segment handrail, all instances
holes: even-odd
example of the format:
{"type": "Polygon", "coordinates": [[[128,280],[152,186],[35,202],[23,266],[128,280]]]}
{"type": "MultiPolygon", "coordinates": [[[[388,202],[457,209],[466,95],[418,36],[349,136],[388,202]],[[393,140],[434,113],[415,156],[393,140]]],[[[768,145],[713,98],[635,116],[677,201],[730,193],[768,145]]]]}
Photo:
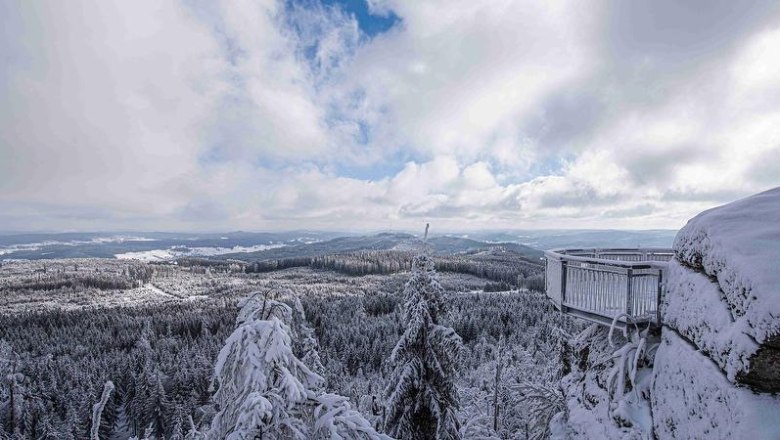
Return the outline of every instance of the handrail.
{"type": "Polygon", "coordinates": [[[605,258],[589,257],[573,254],[573,252],[579,253],[588,252],[595,253],[596,255],[605,253],[612,254],[619,252],[642,251],[631,253],[631,255],[657,255],[668,256],[670,260],[674,253],[671,249],[657,248],[628,249],[620,248],[611,249],[592,248],[588,249],[560,249],[548,250],[544,252],[546,257],[550,257],[572,261],[577,261],[589,263],[629,268],[650,267],[666,267],[666,261],[652,260],[629,261],[623,260],[617,260],[605,258]]]}
{"type": "Polygon", "coordinates": [[[654,322],[660,325],[658,310],[666,262],[674,256],[671,249],[653,248],[630,249],[624,248],[602,249],[598,247],[584,249],[556,249],[545,252],[546,262],[546,279],[547,295],[561,312],[574,315],[603,324],[610,324],[616,316],[627,315],[619,321],[624,325],[627,321],[638,322],[654,322]]]}

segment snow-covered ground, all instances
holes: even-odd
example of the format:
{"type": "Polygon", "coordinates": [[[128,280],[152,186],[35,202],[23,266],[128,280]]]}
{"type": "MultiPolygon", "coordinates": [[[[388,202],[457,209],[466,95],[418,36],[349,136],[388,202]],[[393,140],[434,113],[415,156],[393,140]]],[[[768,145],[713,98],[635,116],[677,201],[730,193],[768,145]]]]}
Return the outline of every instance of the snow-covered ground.
{"type": "Polygon", "coordinates": [[[610,340],[608,328],[594,324],[574,338],[572,349],[576,360],[573,364],[572,373],[561,379],[561,387],[565,397],[567,409],[565,419],[560,419],[552,437],[556,440],[587,439],[647,439],[652,429],[652,418],[647,397],[652,376],[651,369],[646,365],[639,366],[636,376],[636,388],[620,392],[617,387],[608,385],[626,379],[627,371],[619,371],[619,375],[615,375],[615,364],[612,360],[614,353],[628,342],[619,332],[615,332],[610,340]]]}
{"type": "Polygon", "coordinates": [[[236,253],[248,253],[283,247],[286,244],[270,244],[268,245],[240,246],[228,247],[173,247],[166,249],[157,249],[145,251],[121,253],[114,256],[118,259],[133,259],[146,262],[159,261],[167,261],[182,257],[200,257],[220,255],[236,253]]]}
{"type": "Polygon", "coordinates": [[[673,332],[665,332],[655,359],[654,372],[654,388],[652,393],[655,433],[659,439],[780,439],[780,424],[777,419],[780,414],[780,397],[755,393],[746,388],[733,386],[710,360],[673,332]]]}

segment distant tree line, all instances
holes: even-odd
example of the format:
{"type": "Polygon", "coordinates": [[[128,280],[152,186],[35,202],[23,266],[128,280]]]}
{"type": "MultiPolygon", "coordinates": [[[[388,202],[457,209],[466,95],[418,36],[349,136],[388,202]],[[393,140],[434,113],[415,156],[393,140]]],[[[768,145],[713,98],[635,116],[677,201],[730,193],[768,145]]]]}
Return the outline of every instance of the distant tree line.
{"type": "Polygon", "coordinates": [[[72,269],[66,272],[61,269],[47,269],[45,264],[41,270],[23,277],[3,280],[0,284],[0,289],[15,291],[25,290],[34,291],[52,291],[61,289],[82,290],[87,289],[112,290],[131,289],[150,282],[154,272],[153,267],[143,264],[131,264],[120,272],[90,270],[90,267],[81,267],[75,262],[72,269]]]}
{"type": "MultiPolygon", "coordinates": [[[[203,258],[182,257],[175,260],[175,264],[182,267],[191,268],[192,272],[204,274],[208,271],[214,273],[236,273],[245,271],[246,262],[232,259],[224,260],[218,260],[203,258]]],[[[160,262],[158,263],[151,263],[157,265],[170,266],[172,262],[160,262]]]]}
{"type": "MultiPolygon", "coordinates": [[[[544,277],[542,265],[514,252],[497,249],[487,252],[437,257],[435,263],[436,270],[440,272],[450,272],[468,274],[506,285],[540,291],[544,289],[544,277]]],[[[413,253],[406,251],[362,251],[350,253],[310,257],[294,257],[248,263],[245,267],[245,273],[263,273],[298,267],[330,270],[351,276],[386,275],[410,270],[413,253]]]]}

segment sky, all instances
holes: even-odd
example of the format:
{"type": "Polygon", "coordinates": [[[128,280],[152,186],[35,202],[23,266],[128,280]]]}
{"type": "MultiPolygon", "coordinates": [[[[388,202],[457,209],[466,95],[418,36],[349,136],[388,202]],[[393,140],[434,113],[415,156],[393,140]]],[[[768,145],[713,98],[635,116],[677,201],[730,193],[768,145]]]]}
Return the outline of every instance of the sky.
{"type": "Polygon", "coordinates": [[[0,231],[72,231],[141,230],[200,231],[310,229],[354,230],[414,228],[429,221],[440,230],[569,228],[677,229],[699,211],[780,185],[780,1],[636,1],[414,0],[270,0],[0,1],[0,231]]]}

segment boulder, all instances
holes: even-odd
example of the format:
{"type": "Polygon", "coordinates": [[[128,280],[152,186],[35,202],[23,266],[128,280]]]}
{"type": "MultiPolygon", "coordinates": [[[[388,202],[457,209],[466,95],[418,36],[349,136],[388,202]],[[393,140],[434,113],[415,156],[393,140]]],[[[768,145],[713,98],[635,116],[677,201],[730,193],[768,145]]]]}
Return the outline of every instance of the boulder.
{"type": "Polygon", "coordinates": [[[780,333],[780,187],[732,203],[705,211],[692,219],[680,230],[675,239],[674,246],[676,258],[681,264],[715,279],[723,294],[723,298],[735,320],[739,322],[744,332],[754,338],[760,346],[775,340],[780,333]]]}
{"type": "Polygon", "coordinates": [[[703,274],[685,267],[672,260],[665,273],[666,287],[660,306],[662,323],[690,341],[724,371],[731,382],[750,371],[752,357],[756,354],[760,347],[753,337],[744,331],[745,326],[734,317],[718,283],[703,274]]]}
{"type": "Polygon", "coordinates": [[[702,213],[690,220],[679,232],[674,243],[675,259],[669,263],[661,309],[662,322],[689,340],[720,367],[730,381],[751,385],[761,391],[780,392],[780,187],[702,213]]]}

